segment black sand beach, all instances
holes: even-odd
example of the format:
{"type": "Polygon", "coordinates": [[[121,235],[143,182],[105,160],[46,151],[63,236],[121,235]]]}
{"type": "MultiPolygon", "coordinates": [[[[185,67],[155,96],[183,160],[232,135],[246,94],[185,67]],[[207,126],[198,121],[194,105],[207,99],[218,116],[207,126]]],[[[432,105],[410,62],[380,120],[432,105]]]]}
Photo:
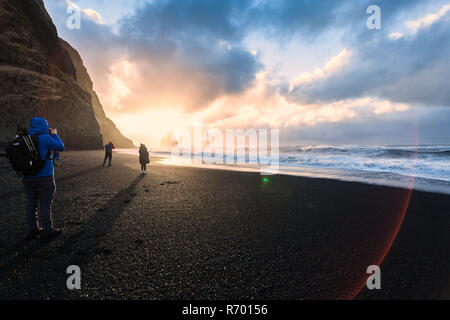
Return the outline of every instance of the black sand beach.
{"type": "Polygon", "coordinates": [[[152,161],[148,176],[140,177],[137,157],[115,153],[112,168],[100,167],[103,157],[102,151],[64,153],[56,171],[57,193],[54,205],[55,226],[65,228],[65,234],[52,241],[25,242],[25,200],[20,179],[10,170],[5,158],[0,158],[1,187],[0,192],[0,299],[337,299],[410,299],[450,299],[450,196],[329,180],[273,175],[266,184],[259,174],[179,167],[164,166],[152,161]],[[380,263],[401,220],[409,195],[411,199],[398,235],[381,266],[382,289],[370,291],[364,287],[367,266],[380,263]],[[69,291],[66,287],[66,267],[76,264],[82,268],[82,291],[69,291]]]}

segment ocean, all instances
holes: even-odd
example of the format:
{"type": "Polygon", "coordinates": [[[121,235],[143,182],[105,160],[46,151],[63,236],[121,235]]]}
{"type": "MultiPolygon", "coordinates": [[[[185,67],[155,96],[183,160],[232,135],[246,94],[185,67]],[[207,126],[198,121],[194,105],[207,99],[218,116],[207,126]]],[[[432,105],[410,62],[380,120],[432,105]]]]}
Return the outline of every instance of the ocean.
{"type": "MultiPolygon", "coordinates": [[[[311,146],[284,145],[279,148],[279,174],[295,175],[300,176],[334,179],[405,188],[412,188],[417,190],[450,194],[450,145],[394,146],[390,145],[382,146],[358,146],[354,145],[340,146],[319,145],[311,146]]],[[[153,155],[164,156],[163,163],[170,165],[179,165],[199,167],[207,167],[225,170],[252,171],[261,171],[258,165],[249,161],[248,157],[239,162],[235,155],[235,165],[210,165],[203,163],[194,163],[178,157],[174,158],[168,152],[154,152],[153,155]]]]}

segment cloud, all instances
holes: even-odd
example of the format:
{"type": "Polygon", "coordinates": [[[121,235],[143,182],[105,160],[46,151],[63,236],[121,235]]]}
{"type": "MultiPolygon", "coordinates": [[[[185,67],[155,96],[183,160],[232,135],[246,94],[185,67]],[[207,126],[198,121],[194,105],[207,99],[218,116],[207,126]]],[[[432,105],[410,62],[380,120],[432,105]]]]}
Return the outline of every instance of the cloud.
{"type": "Polygon", "coordinates": [[[353,54],[352,62],[344,68],[338,70],[327,77],[318,77],[312,81],[295,86],[291,92],[287,95],[289,100],[304,102],[331,101],[372,96],[390,100],[396,102],[432,106],[450,106],[450,93],[448,81],[450,70],[450,23],[448,10],[441,9],[440,12],[447,12],[431,23],[426,17],[416,21],[429,21],[427,26],[420,22],[416,33],[407,37],[399,34],[387,34],[382,31],[367,31],[355,38],[350,47],[353,54]]]}
{"type": "Polygon", "coordinates": [[[313,73],[307,72],[303,73],[291,80],[289,86],[291,92],[295,87],[323,79],[327,77],[341,68],[349,62],[351,56],[351,52],[347,49],[343,49],[339,54],[327,62],[324,68],[320,68],[316,69],[313,73]]]}
{"type": "Polygon", "coordinates": [[[126,17],[120,21],[118,30],[98,23],[101,19],[91,10],[83,10],[84,14],[89,14],[90,20],[83,20],[81,32],[68,32],[68,40],[80,50],[94,80],[95,86],[106,107],[112,112],[136,112],[148,108],[176,108],[188,112],[205,108],[216,99],[223,95],[232,95],[242,92],[251,86],[262,66],[257,56],[241,44],[244,34],[239,23],[233,21],[252,1],[158,1],[150,2],[137,9],[133,15],[126,17]],[[116,69],[125,64],[133,66],[133,77],[126,77],[116,69]]]}
{"type": "Polygon", "coordinates": [[[257,74],[257,79],[253,87],[236,96],[227,96],[214,102],[211,107],[203,111],[199,111],[196,117],[205,123],[217,128],[229,128],[233,127],[250,128],[266,127],[281,128],[307,127],[311,126],[322,125],[350,120],[357,121],[366,121],[375,119],[388,114],[397,114],[402,113],[410,109],[409,105],[370,97],[340,100],[327,103],[323,102],[303,104],[295,101],[290,101],[275,87],[271,85],[269,75],[264,72],[257,74]]]}
{"type": "Polygon", "coordinates": [[[425,28],[430,26],[441,19],[442,18],[446,16],[446,15],[450,10],[450,4],[447,4],[442,7],[438,12],[426,15],[426,16],[416,20],[411,20],[406,22],[405,24],[413,33],[417,33],[421,28],[425,28]]]}
{"type": "Polygon", "coordinates": [[[389,38],[392,40],[396,40],[402,38],[403,36],[403,34],[398,32],[394,32],[389,34],[389,38]]]}
{"type": "MultiPolygon", "coordinates": [[[[147,108],[160,108],[171,107],[190,112],[206,108],[217,99],[225,95],[239,94],[252,86],[257,73],[261,71],[263,66],[254,50],[247,48],[242,44],[248,33],[256,29],[265,30],[272,29],[271,35],[281,35],[294,28],[297,34],[302,31],[313,34],[320,33],[335,20],[336,12],[340,7],[339,2],[326,0],[319,4],[308,1],[283,0],[275,4],[269,1],[237,0],[211,1],[207,0],[191,1],[166,0],[147,2],[137,9],[134,14],[124,17],[115,28],[101,24],[102,16],[91,9],[83,9],[84,15],[89,19],[83,20],[81,32],[64,32],[64,37],[80,51],[94,80],[95,86],[107,109],[111,112],[135,112],[147,108]],[[125,79],[113,67],[126,62],[137,65],[133,78],[125,79]]],[[[63,21],[64,11],[59,21],[63,21]]]]}
{"type": "Polygon", "coordinates": [[[360,144],[365,145],[376,144],[380,145],[393,144],[411,145],[424,144],[440,144],[447,145],[450,134],[450,126],[448,126],[448,120],[450,116],[450,108],[429,108],[420,107],[409,110],[407,118],[404,113],[389,113],[380,115],[367,121],[362,121],[358,119],[347,119],[340,122],[328,123],[325,125],[319,123],[313,126],[301,127],[289,127],[281,131],[280,141],[289,142],[295,144],[360,144]]]}
{"type": "Polygon", "coordinates": [[[103,20],[101,14],[94,10],[89,8],[85,9],[81,9],[78,5],[73,2],[69,0],[66,0],[66,6],[74,8],[78,10],[82,13],[82,18],[90,20],[98,24],[102,24],[103,22],[103,20]]]}
{"type": "MultiPolygon", "coordinates": [[[[280,40],[297,35],[306,38],[311,38],[336,26],[340,27],[361,22],[361,12],[368,1],[354,1],[342,2],[331,0],[316,2],[304,0],[281,0],[276,2],[263,0],[186,1],[166,0],[147,2],[138,7],[132,15],[124,16],[115,28],[101,23],[102,16],[91,9],[83,9],[84,15],[90,19],[83,21],[81,32],[67,32],[67,40],[81,51],[105,107],[111,112],[136,112],[148,108],[177,108],[186,112],[202,110],[224,96],[239,94],[252,87],[258,73],[264,68],[253,48],[245,48],[244,41],[248,35],[256,30],[266,33],[269,38],[280,40]],[[133,77],[124,77],[116,67],[125,63],[134,66],[133,77]]],[[[305,72],[291,82],[291,89],[297,86],[312,84],[331,78],[350,58],[350,50],[346,49],[321,69],[311,73],[305,72]]],[[[389,10],[388,17],[405,6],[394,0],[386,3],[389,10]]]]}
{"type": "MultiPolygon", "coordinates": [[[[219,127],[272,127],[325,136],[322,131],[339,129],[336,135],[349,135],[340,124],[350,124],[364,133],[364,124],[379,123],[406,116],[417,105],[450,106],[450,92],[447,80],[450,69],[450,42],[448,10],[439,9],[436,14],[413,19],[408,15],[409,30],[390,30],[407,11],[417,11],[423,2],[392,0],[387,1],[283,0],[198,0],[194,1],[160,0],[145,2],[114,25],[104,24],[102,16],[93,10],[83,9],[82,31],[68,31],[64,26],[66,17],[64,4],[58,11],[54,0],[45,2],[52,6],[52,15],[62,36],[79,50],[87,66],[107,113],[114,119],[123,119],[122,123],[128,123],[144,114],[152,118],[164,113],[162,128],[172,126],[174,117],[163,112],[176,109],[180,114],[189,114],[189,119],[200,119],[206,124],[219,127]],[[262,34],[265,41],[274,41],[281,58],[285,57],[282,48],[285,41],[300,41],[305,49],[315,50],[321,34],[337,35],[336,44],[327,62],[323,58],[311,70],[306,62],[290,74],[299,74],[291,79],[276,74],[277,69],[270,70],[260,61],[264,47],[245,46],[251,34],[262,34]],[[380,4],[384,31],[368,31],[365,26],[367,4],[380,4]],[[337,54],[336,48],[344,48],[337,54]]],[[[327,52],[331,45],[324,44],[322,48],[327,52]]],[[[153,119],[147,123],[156,124],[158,120],[153,119]]],[[[387,134],[391,134],[388,127],[383,129],[387,134]]]]}
{"type": "Polygon", "coordinates": [[[103,22],[102,16],[96,11],[92,9],[88,8],[83,10],[82,11],[86,17],[87,17],[93,21],[98,24],[102,24],[103,22]]]}

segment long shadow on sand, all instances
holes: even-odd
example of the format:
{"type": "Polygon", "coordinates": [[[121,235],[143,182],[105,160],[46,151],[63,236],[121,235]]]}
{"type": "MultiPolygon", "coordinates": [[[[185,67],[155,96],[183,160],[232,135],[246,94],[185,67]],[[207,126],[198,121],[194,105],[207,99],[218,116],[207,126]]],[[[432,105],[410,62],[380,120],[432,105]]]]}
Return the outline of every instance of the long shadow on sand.
{"type": "Polygon", "coordinates": [[[130,203],[133,196],[133,193],[139,183],[145,176],[139,176],[125,189],[114,195],[108,203],[104,205],[104,209],[93,214],[83,223],[83,228],[78,232],[65,239],[58,250],[63,253],[67,253],[69,252],[77,254],[77,250],[84,249],[90,252],[95,250],[103,237],[107,235],[108,232],[130,203]]]}
{"type": "MultiPolygon", "coordinates": [[[[27,273],[26,281],[14,285],[28,284],[33,290],[32,296],[26,296],[26,298],[39,299],[49,296],[61,299],[68,291],[65,285],[65,279],[57,276],[64,276],[65,269],[70,265],[77,263],[81,266],[88,265],[97,255],[108,255],[113,252],[108,249],[103,249],[100,245],[103,239],[108,233],[112,227],[131,202],[135,189],[144,176],[139,176],[126,188],[117,193],[104,207],[104,211],[93,213],[83,224],[82,229],[75,233],[52,240],[39,240],[31,242],[22,241],[14,245],[0,255],[0,261],[4,261],[0,266],[0,283],[11,280],[6,277],[16,269],[23,269],[25,264],[30,264],[26,267],[34,271],[27,273]],[[41,283],[43,278],[47,278],[45,282],[54,284],[50,293],[47,287],[41,287],[35,284],[41,283]],[[51,256],[40,258],[39,251],[43,249],[51,249],[51,256]],[[30,258],[46,260],[44,264],[34,261],[30,258]],[[47,248],[54,241],[55,247],[47,248]],[[31,262],[36,266],[30,266],[31,262]]],[[[0,297],[5,293],[0,290],[0,297]]],[[[25,292],[31,288],[23,288],[25,292]]],[[[73,178],[73,175],[65,179],[73,178]]],[[[14,298],[23,298],[19,296],[14,298]]]]}
{"type": "MultiPolygon", "coordinates": [[[[92,173],[100,170],[104,167],[102,166],[99,166],[92,168],[78,172],[75,173],[70,175],[64,176],[60,178],[56,178],[56,183],[61,183],[72,179],[92,173]]],[[[20,195],[24,193],[24,189],[23,188],[19,188],[2,194],[0,194],[0,200],[7,200],[13,197],[19,196],[20,195]]]]}
{"type": "Polygon", "coordinates": [[[49,239],[34,241],[28,241],[24,239],[20,241],[12,246],[7,250],[0,255],[0,261],[6,258],[7,262],[0,264],[0,274],[11,268],[9,267],[14,267],[18,264],[24,261],[24,259],[32,256],[41,249],[45,247],[55,240],[55,238],[49,239]]]}

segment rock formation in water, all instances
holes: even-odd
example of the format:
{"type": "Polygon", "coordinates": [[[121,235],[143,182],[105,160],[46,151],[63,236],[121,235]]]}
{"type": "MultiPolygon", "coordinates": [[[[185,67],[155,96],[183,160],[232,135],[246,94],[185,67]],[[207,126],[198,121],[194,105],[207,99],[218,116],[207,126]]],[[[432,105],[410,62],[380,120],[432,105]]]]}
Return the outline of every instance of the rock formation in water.
{"type": "Polygon", "coordinates": [[[22,0],[18,1],[0,0],[0,145],[4,145],[15,136],[17,125],[27,126],[30,118],[34,116],[41,116],[47,119],[52,127],[57,128],[67,147],[73,149],[97,149],[102,147],[106,141],[113,141],[118,148],[134,148],[133,142],[122,135],[111,120],[107,118],[93,87],[92,82],[78,52],[66,42],[58,37],[57,31],[41,0],[22,0]]]}

